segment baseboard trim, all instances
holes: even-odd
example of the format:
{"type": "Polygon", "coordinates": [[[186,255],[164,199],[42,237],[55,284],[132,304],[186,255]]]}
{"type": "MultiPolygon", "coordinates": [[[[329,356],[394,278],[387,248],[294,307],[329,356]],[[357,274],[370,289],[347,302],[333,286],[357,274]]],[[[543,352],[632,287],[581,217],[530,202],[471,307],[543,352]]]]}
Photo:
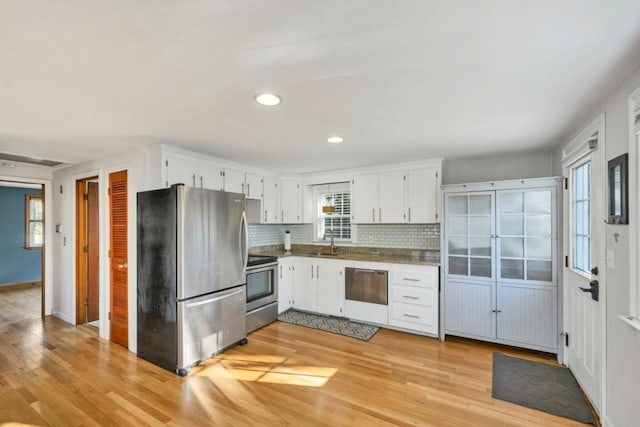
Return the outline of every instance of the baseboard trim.
{"type": "Polygon", "coordinates": [[[30,281],[28,282],[19,282],[3,284],[0,284],[0,291],[11,291],[21,289],[34,288],[43,286],[41,281],[30,281]]]}
{"type": "Polygon", "coordinates": [[[54,310],[52,315],[68,323],[73,325],[74,323],[72,318],[64,313],[57,311],[54,310]]]}

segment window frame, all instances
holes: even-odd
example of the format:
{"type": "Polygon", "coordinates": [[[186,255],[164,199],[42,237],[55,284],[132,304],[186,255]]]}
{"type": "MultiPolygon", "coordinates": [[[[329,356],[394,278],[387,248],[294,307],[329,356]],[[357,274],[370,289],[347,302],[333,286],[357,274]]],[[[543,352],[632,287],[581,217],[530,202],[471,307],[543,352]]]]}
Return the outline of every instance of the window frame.
{"type": "Polygon", "coordinates": [[[28,250],[40,250],[44,245],[44,202],[41,194],[25,194],[25,244],[24,248],[28,250]],[[30,228],[31,230],[31,224],[35,223],[41,224],[42,234],[42,242],[39,244],[35,244],[31,239],[30,228]],[[31,202],[35,200],[39,201],[41,206],[41,219],[32,219],[30,214],[31,212],[31,202]]]}
{"type": "Polygon", "coordinates": [[[313,229],[313,241],[316,243],[321,243],[329,241],[331,236],[324,233],[320,233],[321,228],[324,229],[325,220],[328,214],[322,214],[323,199],[329,194],[349,194],[349,213],[340,215],[332,215],[337,218],[346,218],[349,222],[350,234],[350,238],[334,237],[334,242],[347,243],[355,243],[354,232],[354,225],[351,221],[351,190],[348,183],[338,184],[318,185],[314,186],[313,197],[314,202],[313,229]]]}
{"type": "MultiPolygon", "coordinates": [[[[593,232],[592,227],[592,219],[590,215],[589,219],[589,252],[588,259],[589,265],[587,270],[583,270],[576,266],[576,246],[575,241],[576,232],[575,228],[577,224],[574,218],[575,213],[575,201],[574,194],[569,194],[569,220],[570,224],[569,237],[569,267],[574,273],[582,276],[588,279],[592,277],[590,270],[593,263],[593,257],[591,241],[593,232]]],[[[591,177],[593,160],[590,153],[575,163],[575,166],[570,168],[569,179],[572,181],[570,186],[572,193],[578,189],[575,180],[575,176],[576,170],[584,166],[589,163],[589,178],[590,183],[589,194],[589,212],[591,215],[591,208],[593,184],[591,177]]]]}

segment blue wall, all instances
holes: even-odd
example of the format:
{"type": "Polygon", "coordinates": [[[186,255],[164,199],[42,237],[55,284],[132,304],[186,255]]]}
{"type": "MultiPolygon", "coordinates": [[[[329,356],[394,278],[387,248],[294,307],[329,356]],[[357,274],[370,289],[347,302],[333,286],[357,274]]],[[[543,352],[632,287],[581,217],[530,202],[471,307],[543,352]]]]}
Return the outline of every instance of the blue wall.
{"type": "Polygon", "coordinates": [[[40,189],[31,189],[0,186],[0,285],[4,284],[37,281],[41,281],[41,250],[24,250],[25,242],[25,194],[41,194],[40,189]]]}

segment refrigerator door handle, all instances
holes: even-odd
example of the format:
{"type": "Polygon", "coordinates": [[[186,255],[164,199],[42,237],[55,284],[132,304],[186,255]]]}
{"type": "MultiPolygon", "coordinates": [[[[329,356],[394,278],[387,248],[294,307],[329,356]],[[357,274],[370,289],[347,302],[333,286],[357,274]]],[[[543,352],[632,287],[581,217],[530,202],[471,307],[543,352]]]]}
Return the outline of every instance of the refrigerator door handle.
{"type": "Polygon", "coordinates": [[[239,233],[239,238],[241,254],[240,253],[243,267],[243,274],[246,274],[246,270],[248,261],[249,243],[248,238],[248,227],[246,215],[246,211],[243,211],[241,221],[239,233]]]}
{"type": "Polygon", "coordinates": [[[189,303],[186,304],[186,308],[190,308],[203,305],[209,304],[216,301],[241,293],[245,290],[241,287],[238,289],[234,289],[227,291],[220,292],[216,293],[213,297],[205,300],[189,303]]]}

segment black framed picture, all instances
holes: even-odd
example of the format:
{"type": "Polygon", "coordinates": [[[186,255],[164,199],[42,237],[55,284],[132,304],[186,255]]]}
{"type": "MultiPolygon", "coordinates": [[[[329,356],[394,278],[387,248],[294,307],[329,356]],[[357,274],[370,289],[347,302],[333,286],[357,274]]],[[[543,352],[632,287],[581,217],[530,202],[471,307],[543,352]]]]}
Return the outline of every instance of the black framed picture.
{"type": "Polygon", "coordinates": [[[613,224],[628,224],[628,154],[626,153],[613,159],[608,162],[608,182],[609,196],[608,223],[613,224]]]}

